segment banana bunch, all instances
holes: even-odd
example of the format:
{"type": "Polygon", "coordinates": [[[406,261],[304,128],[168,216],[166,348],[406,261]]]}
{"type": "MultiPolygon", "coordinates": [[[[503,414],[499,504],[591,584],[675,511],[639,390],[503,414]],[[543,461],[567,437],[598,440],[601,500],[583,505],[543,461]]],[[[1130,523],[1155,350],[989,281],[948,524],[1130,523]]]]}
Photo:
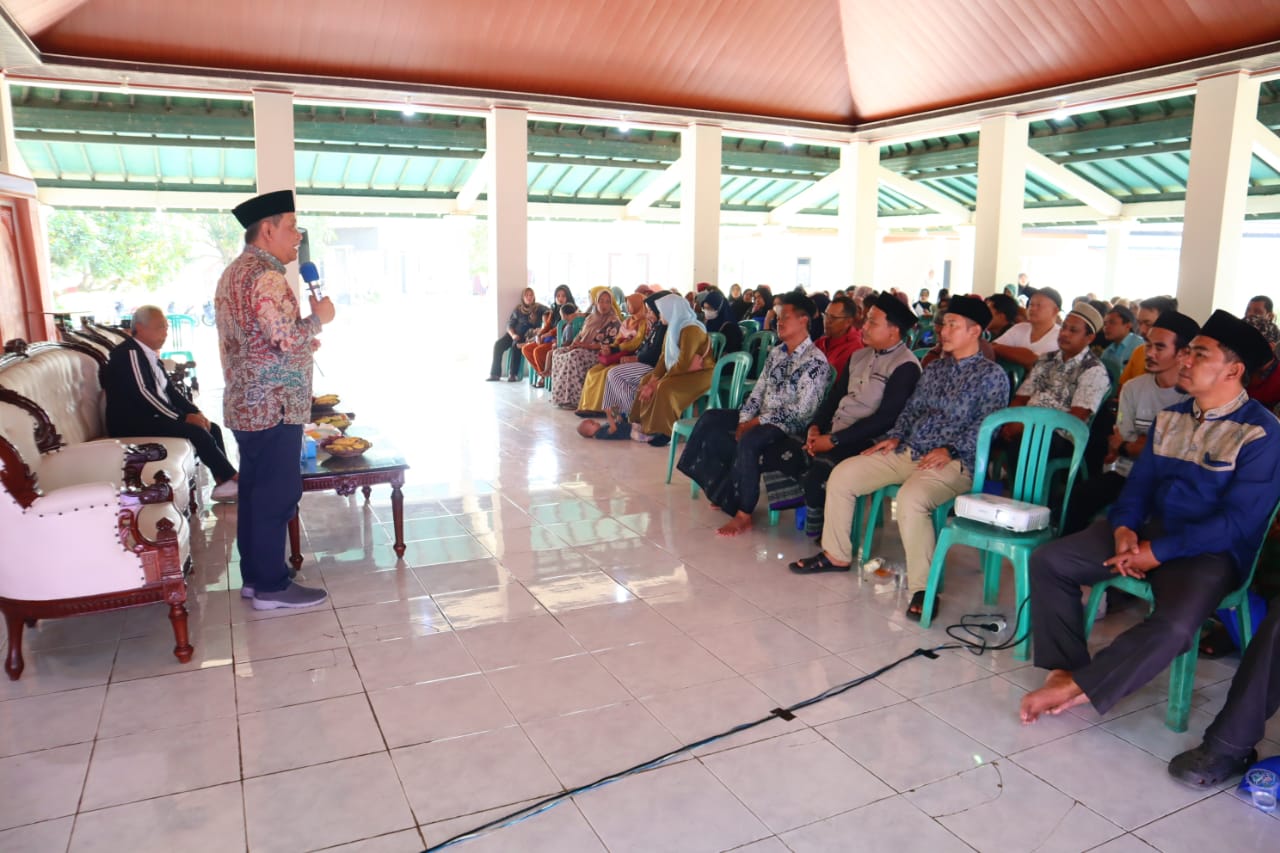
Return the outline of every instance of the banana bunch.
{"type": "Polygon", "coordinates": [[[359,455],[372,447],[372,443],[364,438],[352,436],[329,439],[323,445],[324,449],[332,455],[345,456],[359,455]]]}
{"type": "Polygon", "coordinates": [[[313,398],[313,406],[323,408],[330,408],[336,406],[340,401],[340,397],[335,394],[327,394],[313,398]]]}

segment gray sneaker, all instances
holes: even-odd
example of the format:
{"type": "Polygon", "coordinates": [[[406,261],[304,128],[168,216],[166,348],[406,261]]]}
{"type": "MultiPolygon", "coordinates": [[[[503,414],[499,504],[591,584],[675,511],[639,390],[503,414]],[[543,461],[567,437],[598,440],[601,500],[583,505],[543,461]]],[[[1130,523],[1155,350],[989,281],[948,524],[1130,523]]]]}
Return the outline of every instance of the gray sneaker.
{"type": "Polygon", "coordinates": [[[296,583],[291,583],[287,588],[277,592],[255,592],[253,603],[254,610],[268,610],[282,608],[306,608],[321,604],[327,599],[327,592],[323,589],[312,588],[303,586],[296,583]]]}
{"type": "Polygon", "coordinates": [[[249,585],[243,585],[240,591],[240,596],[244,599],[253,599],[255,596],[255,590],[253,586],[249,585]]]}

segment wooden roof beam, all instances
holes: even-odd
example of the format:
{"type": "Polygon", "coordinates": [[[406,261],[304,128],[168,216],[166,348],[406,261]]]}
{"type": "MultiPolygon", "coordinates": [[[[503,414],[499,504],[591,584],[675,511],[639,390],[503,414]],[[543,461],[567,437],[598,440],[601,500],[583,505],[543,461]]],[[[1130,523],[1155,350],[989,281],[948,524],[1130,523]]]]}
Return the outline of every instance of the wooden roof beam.
{"type": "Polygon", "coordinates": [[[638,193],[625,207],[624,216],[628,218],[644,218],[651,210],[653,205],[681,183],[683,165],[684,161],[682,157],[672,163],[647,186],[638,193]]]}
{"type": "Polygon", "coordinates": [[[828,198],[839,190],[840,170],[838,169],[816,182],[773,209],[769,215],[769,224],[788,224],[801,212],[828,198]]]}
{"type": "Polygon", "coordinates": [[[487,188],[491,159],[491,154],[487,151],[477,162],[474,170],[460,189],[455,200],[454,213],[466,213],[472,211],[482,192],[487,188]]]}
{"type": "Polygon", "coordinates": [[[879,184],[889,187],[898,193],[935,211],[950,224],[965,224],[972,222],[972,213],[968,207],[921,183],[910,179],[882,165],[878,169],[879,184]]]}
{"type": "Polygon", "coordinates": [[[1027,170],[1066,192],[1093,210],[1108,218],[1119,216],[1122,205],[1120,201],[1083,178],[1037,151],[1029,148],[1025,153],[1027,170]]]}

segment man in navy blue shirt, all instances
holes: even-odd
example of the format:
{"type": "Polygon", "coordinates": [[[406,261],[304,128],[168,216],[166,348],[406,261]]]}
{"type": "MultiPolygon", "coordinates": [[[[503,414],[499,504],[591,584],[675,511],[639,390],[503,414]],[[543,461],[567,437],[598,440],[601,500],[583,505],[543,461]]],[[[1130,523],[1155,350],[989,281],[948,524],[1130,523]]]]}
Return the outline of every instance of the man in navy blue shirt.
{"type": "Polygon", "coordinates": [[[1031,556],[1030,602],[1036,666],[1050,670],[1044,686],[1024,696],[1020,711],[1024,724],[1088,701],[1101,714],[1165,669],[1175,657],[1191,648],[1200,627],[1225,594],[1240,586],[1251,568],[1270,515],[1280,496],[1280,420],[1244,393],[1249,375],[1272,357],[1265,339],[1250,325],[1224,311],[1216,311],[1192,341],[1177,382],[1192,398],[1158,413],[1145,446],[1109,516],[1081,532],[1043,545],[1031,556]],[[1154,597],[1154,613],[1090,658],[1084,633],[1081,588],[1118,574],[1149,581],[1154,597]]]}

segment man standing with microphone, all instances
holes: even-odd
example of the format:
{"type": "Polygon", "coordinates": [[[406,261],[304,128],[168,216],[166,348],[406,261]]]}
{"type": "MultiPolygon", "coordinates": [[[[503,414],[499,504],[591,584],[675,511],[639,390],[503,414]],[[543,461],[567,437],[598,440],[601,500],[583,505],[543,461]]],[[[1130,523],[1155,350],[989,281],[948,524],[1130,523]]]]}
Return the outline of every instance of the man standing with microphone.
{"type": "Polygon", "coordinates": [[[296,297],[285,275],[286,265],[296,259],[302,236],[297,226],[293,191],[284,190],[258,195],[231,211],[245,229],[245,250],[224,270],[216,289],[215,310],[224,380],[224,423],[234,431],[240,451],[239,505],[237,517],[237,541],[241,559],[242,597],[252,599],[255,610],[310,607],[326,601],[327,592],[293,583],[286,560],[287,528],[303,492],[299,463],[303,425],[311,416],[313,352],[318,346],[321,326],[333,320],[335,313],[331,300],[310,295],[310,316],[302,319],[296,297]]]}

